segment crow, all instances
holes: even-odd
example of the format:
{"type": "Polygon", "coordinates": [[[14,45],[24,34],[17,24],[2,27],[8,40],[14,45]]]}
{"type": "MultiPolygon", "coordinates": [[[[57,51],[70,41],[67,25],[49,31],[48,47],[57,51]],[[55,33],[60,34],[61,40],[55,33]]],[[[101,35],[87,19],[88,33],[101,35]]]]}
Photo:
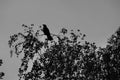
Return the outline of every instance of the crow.
{"type": "Polygon", "coordinates": [[[43,29],[42,30],[45,36],[46,35],[47,36],[47,40],[51,40],[49,41],[53,40],[53,39],[50,33],[49,29],[48,29],[46,24],[43,24],[43,29]]]}

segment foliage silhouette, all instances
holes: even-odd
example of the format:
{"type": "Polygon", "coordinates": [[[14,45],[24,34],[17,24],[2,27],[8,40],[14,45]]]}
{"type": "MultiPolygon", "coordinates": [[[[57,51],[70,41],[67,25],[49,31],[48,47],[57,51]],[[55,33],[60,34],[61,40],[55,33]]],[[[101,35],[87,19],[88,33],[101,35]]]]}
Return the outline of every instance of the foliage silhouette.
{"type": "Polygon", "coordinates": [[[106,47],[106,53],[108,58],[106,59],[108,59],[106,64],[105,62],[105,64],[107,68],[106,69],[108,73],[106,76],[108,77],[105,77],[109,79],[110,80],[114,80],[112,79],[116,80],[120,80],[120,26],[115,33],[111,36],[112,37],[108,39],[108,45],[106,47]]]}
{"type": "Polygon", "coordinates": [[[22,56],[21,60],[22,63],[19,69],[19,74],[17,75],[21,78],[19,80],[67,80],[114,80],[112,79],[119,80],[120,78],[120,59],[119,50],[120,42],[119,38],[120,34],[119,35],[120,29],[114,34],[113,34],[111,38],[109,39],[108,44],[105,48],[98,48],[95,43],[91,43],[87,41],[84,41],[83,43],[84,37],[87,35],[80,33],[80,30],[77,30],[78,34],[76,33],[72,30],[68,33],[68,29],[62,28],[60,32],[61,35],[52,34],[48,34],[52,37],[53,40],[45,39],[45,41],[42,41],[41,36],[42,38],[45,34],[47,36],[44,32],[44,35],[39,34],[40,31],[44,31],[39,29],[36,31],[33,30],[32,27],[26,26],[27,25],[22,25],[26,29],[25,33],[20,33],[22,32],[10,36],[10,40],[8,42],[11,49],[11,52],[14,52],[17,56],[18,57],[22,54],[23,54],[23,58],[22,56]],[[29,67],[29,63],[31,63],[31,70],[29,67]],[[113,37],[113,36],[116,38],[115,40],[113,37]],[[68,34],[69,34],[69,36],[67,35],[68,34]],[[57,38],[57,42],[56,40],[57,38]]]}
{"type": "MultiPolygon", "coordinates": [[[[5,76],[5,73],[4,72],[0,72],[0,79],[3,79],[3,76],[5,76]]],[[[1,58],[0,61],[0,66],[2,66],[3,62],[1,58]]]]}

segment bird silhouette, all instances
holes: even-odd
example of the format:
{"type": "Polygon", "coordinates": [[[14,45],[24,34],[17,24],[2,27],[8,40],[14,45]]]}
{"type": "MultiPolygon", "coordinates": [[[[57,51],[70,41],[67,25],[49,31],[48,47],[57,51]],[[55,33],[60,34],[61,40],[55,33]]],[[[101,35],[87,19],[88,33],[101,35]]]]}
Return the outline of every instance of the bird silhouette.
{"type": "Polygon", "coordinates": [[[53,39],[48,28],[46,24],[43,24],[43,29],[42,30],[45,36],[46,35],[47,36],[47,40],[51,40],[49,41],[53,40],[53,39]]]}

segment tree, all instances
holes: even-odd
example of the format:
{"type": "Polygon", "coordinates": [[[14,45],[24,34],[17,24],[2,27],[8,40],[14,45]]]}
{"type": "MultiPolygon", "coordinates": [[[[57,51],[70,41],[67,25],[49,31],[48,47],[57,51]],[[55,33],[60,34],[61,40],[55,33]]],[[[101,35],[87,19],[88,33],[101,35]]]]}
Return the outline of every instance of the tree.
{"type": "Polygon", "coordinates": [[[120,78],[120,26],[115,33],[108,39],[108,43],[106,47],[106,52],[108,55],[106,56],[110,59],[107,61],[107,71],[108,73],[107,78],[110,80],[114,80],[112,79],[117,80],[119,80],[120,78]]]}
{"type": "Polygon", "coordinates": [[[100,65],[99,72],[99,79],[96,80],[120,80],[120,28],[118,28],[118,30],[108,39],[108,43],[105,48],[101,48],[101,46],[97,52],[98,56],[99,54],[99,58],[96,59],[98,59],[99,67],[100,65]]]}
{"type": "Polygon", "coordinates": [[[61,35],[52,34],[50,35],[54,38],[53,39],[52,41],[47,39],[45,41],[41,41],[41,35],[38,35],[40,30],[38,30],[35,32],[31,27],[24,25],[22,26],[26,29],[27,27],[27,29],[24,34],[20,32],[11,36],[10,35],[10,39],[8,42],[11,49],[11,53],[15,52],[14,53],[18,56],[17,57],[22,54],[24,55],[21,59],[22,64],[21,65],[19,69],[19,74],[17,75],[21,78],[19,80],[23,79],[24,80],[66,80],[100,80],[100,74],[102,74],[100,70],[101,70],[100,57],[102,55],[99,55],[96,49],[97,49],[95,43],[91,43],[87,41],[86,41],[82,43],[82,40],[84,40],[85,34],[80,33],[80,30],[78,30],[78,34],[74,34],[76,33],[72,30],[70,31],[69,36],[67,36],[68,32],[68,30],[64,28],[61,31],[61,35]],[[31,62],[32,67],[29,70],[29,63],[31,62]],[[58,41],[55,41],[54,37],[57,38],[58,41]],[[44,49],[45,51],[42,50],[44,49]]]}

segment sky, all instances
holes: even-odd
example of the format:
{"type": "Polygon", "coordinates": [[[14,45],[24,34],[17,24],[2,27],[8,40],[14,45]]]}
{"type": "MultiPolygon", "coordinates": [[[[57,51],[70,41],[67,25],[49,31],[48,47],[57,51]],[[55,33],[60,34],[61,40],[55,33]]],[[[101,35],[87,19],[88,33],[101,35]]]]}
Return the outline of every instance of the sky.
{"type": "Polygon", "coordinates": [[[99,46],[105,46],[108,38],[115,32],[120,25],[120,0],[0,0],[0,50],[1,50],[0,54],[0,58],[2,58],[4,63],[2,67],[0,67],[0,71],[4,71],[6,74],[4,80],[17,80],[17,72],[19,65],[20,62],[16,57],[12,58],[9,57],[9,48],[7,42],[9,40],[9,36],[15,33],[20,32],[22,23],[23,24],[29,25],[31,24],[35,24],[35,26],[38,26],[43,24],[47,24],[51,32],[57,34],[60,30],[61,28],[74,29],[80,29],[82,33],[84,33],[87,35],[86,40],[92,42],[97,42],[95,43],[99,46]]]}

